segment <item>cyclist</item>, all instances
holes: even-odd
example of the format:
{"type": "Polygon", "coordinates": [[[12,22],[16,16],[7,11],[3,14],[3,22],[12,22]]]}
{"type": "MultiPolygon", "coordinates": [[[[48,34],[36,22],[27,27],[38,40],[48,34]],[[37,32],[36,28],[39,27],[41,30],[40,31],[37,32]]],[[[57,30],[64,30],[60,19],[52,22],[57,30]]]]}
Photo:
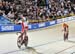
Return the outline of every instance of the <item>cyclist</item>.
{"type": "Polygon", "coordinates": [[[63,26],[64,36],[64,41],[67,40],[68,40],[69,28],[68,24],[64,23],[63,22],[63,26]]]}
{"type": "Polygon", "coordinates": [[[27,19],[23,16],[22,17],[21,27],[22,26],[21,32],[21,36],[20,34],[22,42],[20,43],[22,44],[24,39],[27,35],[28,28],[28,24],[27,19]]]}

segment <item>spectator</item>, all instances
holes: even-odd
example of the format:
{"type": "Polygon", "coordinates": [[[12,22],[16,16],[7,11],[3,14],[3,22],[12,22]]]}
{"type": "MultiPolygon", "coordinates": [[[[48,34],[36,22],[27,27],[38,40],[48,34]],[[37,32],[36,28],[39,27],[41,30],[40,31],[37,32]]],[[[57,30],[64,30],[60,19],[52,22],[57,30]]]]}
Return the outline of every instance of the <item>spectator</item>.
{"type": "MultiPolygon", "coordinates": [[[[8,17],[10,19],[17,22],[18,20],[20,20],[21,17],[21,15],[19,15],[20,12],[22,15],[25,14],[27,16],[28,20],[32,20],[32,21],[38,20],[38,21],[41,20],[41,21],[44,21],[44,20],[46,21],[48,17],[49,19],[54,19],[55,20],[57,16],[65,16],[71,13],[71,12],[74,12],[75,13],[75,6],[74,5],[72,5],[72,2],[70,2],[70,0],[66,0],[66,1],[65,0],[49,0],[49,9],[46,6],[38,6],[38,5],[41,5],[39,4],[37,5],[38,2],[36,1],[36,5],[34,0],[32,1],[32,0],[18,0],[18,1],[16,0],[17,2],[13,2],[14,1],[10,2],[10,1],[7,1],[5,0],[5,1],[0,2],[0,9],[2,12],[0,13],[0,15],[3,15],[4,17],[8,17]],[[21,1],[19,2],[19,1],[21,1]],[[50,17],[50,18],[49,17],[50,17]]],[[[41,4],[42,4],[42,3],[41,4]]]]}
{"type": "Polygon", "coordinates": [[[14,19],[15,15],[14,17],[15,13],[12,11],[10,11],[7,16],[8,18],[13,19],[14,19]]]}

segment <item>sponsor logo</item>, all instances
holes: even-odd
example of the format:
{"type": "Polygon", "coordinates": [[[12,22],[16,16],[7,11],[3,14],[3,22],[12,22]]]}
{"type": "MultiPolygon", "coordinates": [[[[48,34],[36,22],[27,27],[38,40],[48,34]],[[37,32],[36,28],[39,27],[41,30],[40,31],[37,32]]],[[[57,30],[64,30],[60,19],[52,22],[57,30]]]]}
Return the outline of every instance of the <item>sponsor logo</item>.
{"type": "Polygon", "coordinates": [[[55,24],[55,21],[52,21],[51,20],[50,25],[55,24]]]}
{"type": "Polygon", "coordinates": [[[75,16],[73,16],[72,19],[75,20],[75,16]]]}
{"type": "Polygon", "coordinates": [[[62,19],[57,19],[57,23],[61,23],[62,21],[62,19]]]}
{"type": "Polygon", "coordinates": [[[67,21],[67,18],[64,18],[62,19],[64,23],[65,22],[67,21]]]}
{"type": "Polygon", "coordinates": [[[72,17],[68,17],[68,20],[72,20],[72,17]]]}
{"type": "Polygon", "coordinates": [[[44,27],[45,25],[45,23],[41,23],[40,22],[39,27],[44,27]]]}
{"type": "Polygon", "coordinates": [[[31,25],[28,25],[28,28],[31,29],[31,25]]]}
{"type": "Polygon", "coordinates": [[[5,31],[14,30],[14,26],[1,26],[1,31],[5,31]]]}

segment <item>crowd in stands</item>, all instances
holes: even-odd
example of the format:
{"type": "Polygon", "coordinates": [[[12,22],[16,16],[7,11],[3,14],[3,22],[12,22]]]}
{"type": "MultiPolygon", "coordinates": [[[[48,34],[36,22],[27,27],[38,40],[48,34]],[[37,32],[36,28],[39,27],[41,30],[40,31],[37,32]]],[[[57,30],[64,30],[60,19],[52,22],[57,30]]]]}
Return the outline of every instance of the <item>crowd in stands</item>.
{"type": "Polygon", "coordinates": [[[21,16],[22,16],[26,17],[30,24],[31,23],[36,23],[48,21],[52,20],[56,20],[57,18],[61,18],[65,16],[70,16],[71,14],[75,14],[75,4],[73,3],[69,0],[63,1],[65,0],[59,0],[61,1],[55,0],[49,0],[49,4],[47,5],[42,6],[38,6],[38,2],[37,2],[33,0],[23,0],[25,1],[21,0],[22,1],[18,0],[19,1],[12,2],[4,1],[0,2],[0,16],[3,16],[10,20],[16,24],[18,23],[15,23],[21,20],[21,16]]]}

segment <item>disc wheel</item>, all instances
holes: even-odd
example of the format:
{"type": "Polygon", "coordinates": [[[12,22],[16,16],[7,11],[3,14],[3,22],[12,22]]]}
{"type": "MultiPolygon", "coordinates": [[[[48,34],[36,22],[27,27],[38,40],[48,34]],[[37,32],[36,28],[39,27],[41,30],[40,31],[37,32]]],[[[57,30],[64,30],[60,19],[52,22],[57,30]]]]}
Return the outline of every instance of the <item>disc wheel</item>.
{"type": "Polygon", "coordinates": [[[25,47],[27,47],[28,43],[28,36],[25,36],[24,43],[25,47]]]}

